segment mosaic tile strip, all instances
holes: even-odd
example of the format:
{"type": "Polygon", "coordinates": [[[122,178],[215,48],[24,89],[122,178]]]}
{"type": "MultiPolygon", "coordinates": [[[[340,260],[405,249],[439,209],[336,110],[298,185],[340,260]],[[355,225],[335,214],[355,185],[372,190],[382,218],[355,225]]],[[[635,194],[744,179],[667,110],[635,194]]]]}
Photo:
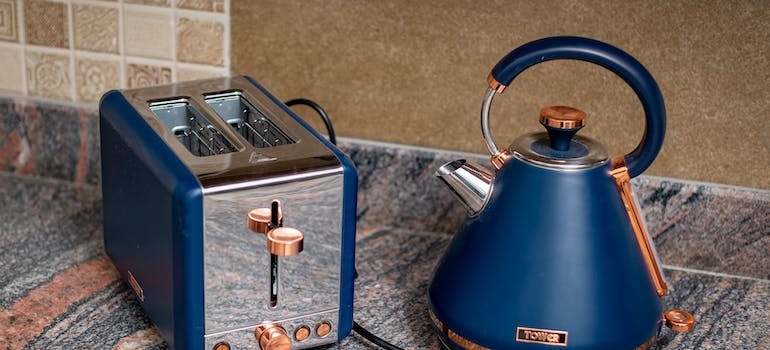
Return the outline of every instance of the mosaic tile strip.
{"type": "Polygon", "coordinates": [[[31,95],[61,99],[71,99],[72,78],[70,74],[70,57],[62,55],[28,51],[26,59],[27,81],[28,88],[31,95]]]}
{"type": "Polygon", "coordinates": [[[0,0],[0,40],[7,41],[18,41],[18,25],[16,5],[15,0],[0,0]]]}
{"type": "Polygon", "coordinates": [[[25,34],[27,43],[37,45],[64,48],[69,48],[69,35],[67,3],[32,0],[24,3],[24,14],[25,34]]]}
{"type": "Polygon", "coordinates": [[[74,29],[74,42],[75,48],[85,50],[109,53],[118,53],[119,30],[118,26],[119,20],[119,11],[117,8],[75,4],[73,7],[74,19],[73,23],[74,29]]]}
{"type": "Polygon", "coordinates": [[[230,59],[225,55],[229,46],[229,0],[109,0],[99,1],[61,0],[0,0],[0,64],[4,67],[0,82],[0,93],[25,94],[41,98],[93,103],[105,92],[97,89],[123,88],[229,75],[230,59]],[[157,67],[152,72],[147,67],[157,67]],[[93,67],[84,66],[93,63],[93,67]]]}

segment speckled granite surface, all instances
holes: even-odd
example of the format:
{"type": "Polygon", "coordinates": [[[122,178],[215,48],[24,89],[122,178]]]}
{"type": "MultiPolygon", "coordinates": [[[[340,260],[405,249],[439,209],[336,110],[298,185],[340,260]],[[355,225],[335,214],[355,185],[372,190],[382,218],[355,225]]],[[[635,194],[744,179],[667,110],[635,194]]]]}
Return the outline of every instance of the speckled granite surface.
{"type": "MultiPolygon", "coordinates": [[[[0,98],[0,349],[112,348],[117,349],[162,349],[168,347],[149,322],[130,289],[122,281],[103,253],[98,165],[98,136],[95,110],[0,98]],[[48,127],[60,126],[60,133],[50,133],[48,127]]],[[[665,329],[656,347],[660,349],[770,349],[770,254],[770,192],[644,176],[634,180],[634,189],[665,266],[671,290],[664,304],[692,311],[699,321],[694,332],[678,335],[665,329]]],[[[482,156],[344,140],[342,146],[356,163],[360,176],[357,266],[361,276],[356,283],[356,319],[367,328],[408,349],[437,349],[437,343],[427,316],[426,292],[430,271],[466,215],[433,173],[443,162],[463,157],[485,162],[482,156]]],[[[343,349],[375,349],[354,333],[336,347],[343,349]]]]}

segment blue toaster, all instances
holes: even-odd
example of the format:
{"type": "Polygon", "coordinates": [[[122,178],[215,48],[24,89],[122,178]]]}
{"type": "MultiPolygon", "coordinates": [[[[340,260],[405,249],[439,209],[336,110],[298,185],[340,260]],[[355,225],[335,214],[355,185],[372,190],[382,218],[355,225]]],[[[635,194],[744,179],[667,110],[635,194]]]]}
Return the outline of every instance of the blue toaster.
{"type": "Polygon", "coordinates": [[[125,281],[131,286],[145,311],[172,349],[259,349],[263,350],[300,349],[338,342],[352,329],[357,173],[350,159],[306,124],[254,80],[246,75],[108,92],[100,102],[101,156],[105,250],[125,281]]]}

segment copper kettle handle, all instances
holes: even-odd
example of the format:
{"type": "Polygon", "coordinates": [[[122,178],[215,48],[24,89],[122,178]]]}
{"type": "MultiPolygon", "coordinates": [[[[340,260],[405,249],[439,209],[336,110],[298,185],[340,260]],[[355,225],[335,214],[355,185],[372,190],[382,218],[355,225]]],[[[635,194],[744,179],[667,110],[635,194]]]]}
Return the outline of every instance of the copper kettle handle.
{"type": "Polygon", "coordinates": [[[551,37],[530,42],[512,51],[497,63],[488,77],[489,88],[486,93],[481,112],[481,127],[483,136],[495,166],[507,156],[507,152],[497,148],[490,132],[489,121],[490,106],[495,93],[502,93],[515,77],[529,67],[546,61],[558,59],[570,59],[586,61],[605,67],[619,76],[633,89],[639,98],[645,111],[646,125],[644,136],[636,148],[623,157],[630,176],[635,177],[649,167],[661,149],[665,132],[665,107],[659,87],[649,72],[634,58],[625,52],[611,45],[591,39],[579,37],[551,37]]]}

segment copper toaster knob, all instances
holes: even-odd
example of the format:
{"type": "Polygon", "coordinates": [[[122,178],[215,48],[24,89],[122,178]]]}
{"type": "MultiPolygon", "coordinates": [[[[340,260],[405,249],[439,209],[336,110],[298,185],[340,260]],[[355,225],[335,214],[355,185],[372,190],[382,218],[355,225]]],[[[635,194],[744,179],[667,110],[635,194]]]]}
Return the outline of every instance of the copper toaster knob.
{"type": "Polygon", "coordinates": [[[664,313],[665,325],[671,329],[678,332],[688,332],[693,329],[695,321],[694,317],[689,312],[682,310],[675,310],[670,310],[664,313]]]}
{"type": "MultiPolygon", "coordinates": [[[[248,219],[247,224],[248,228],[254,232],[262,234],[267,234],[271,220],[271,208],[258,208],[251,210],[248,214],[248,219]]],[[[278,218],[280,222],[282,219],[282,213],[279,208],[278,218]]]]}
{"type": "Polygon", "coordinates": [[[267,234],[267,248],[270,253],[279,256],[291,256],[296,255],[303,250],[304,234],[300,231],[296,229],[288,227],[280,227],[269,231],[267,234]]]}
{"type": "Polygon", "coordinates": [[[260,325],[256,327],[254,334],[261,350],[291,350],[291,340],[284,328],[278,325],[272,324],[268,324],[266,325],[260,325]]]}

